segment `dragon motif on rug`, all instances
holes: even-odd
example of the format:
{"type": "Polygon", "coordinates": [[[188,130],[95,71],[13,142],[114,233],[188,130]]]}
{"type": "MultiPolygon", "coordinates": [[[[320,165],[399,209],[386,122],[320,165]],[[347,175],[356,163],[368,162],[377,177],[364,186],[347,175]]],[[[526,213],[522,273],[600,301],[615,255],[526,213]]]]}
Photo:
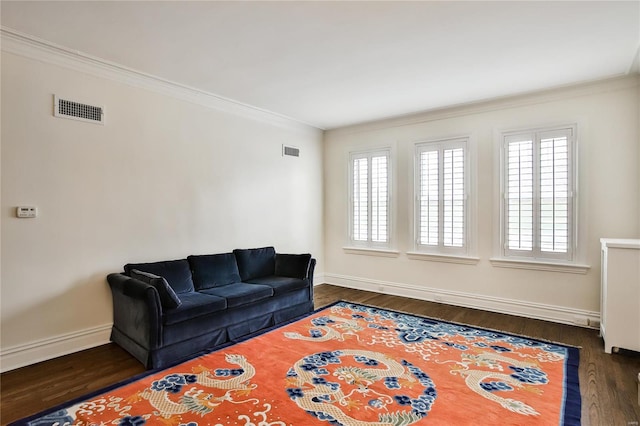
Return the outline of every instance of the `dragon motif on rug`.
{"type": "Polygon", "coordinates": [[[396,426],[413,424],[427,416],[436,397],[435,385],[428,375],[407,361],[399,362],[381,353],[370,351],[351,349],[317,353],[303,358],[294,364],[288,375],[288,383],[293,386],[286,390],[298,406],[319,419],[338,424],[354,426],[396,426]],[[378,422],[363,421],[345,412],[360,406],[378,412],[378,422]],[[383,382],[386,392],[377,392],[370,386],[377,382],[383,382]],[[412,391],[412,397],[407,394],[410,388],[420,387],[421,392],[412,391]],[[343,362],[352,360],[361,365],[357,367],[343,362]]]}
{"type": "Polygon", "coordinates": [[[127,401],[117,400],[110,401],[96,400],[83,403],[67,409],[66,415],[79,418],[110,408],[120,416],[126,416],[132,407],[126,403],[134,403],[141,400],[147,400],[152,407],[156,410],[154,415],[168,419],[176,415],[191,413],[203,416],[213,411],[221,404],[225,402],[236,404],[250,402],[256,404],[260,401],[256,399],[236,400],[233,393],[247,395],[258,386],[250,383],[250,379],[255,376],[255,368],[246,359],[244,355],[226,354],[225,361],[240,368],[220,368],[212,370],[200,366],[197,373],[172,373],[152,382],[151,386],[129,397],[127,401]],[[181,391],[188,386],[185,392],[181,391]],[[217,390],[225,392],[214,392],[217,390]]]}

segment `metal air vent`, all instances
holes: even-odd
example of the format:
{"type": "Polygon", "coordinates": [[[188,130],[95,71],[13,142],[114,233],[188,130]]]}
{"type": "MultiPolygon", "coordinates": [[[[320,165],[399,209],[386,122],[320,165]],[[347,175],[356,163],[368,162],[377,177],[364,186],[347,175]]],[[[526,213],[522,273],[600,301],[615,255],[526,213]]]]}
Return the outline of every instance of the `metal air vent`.
{"type": "Polygon", "coordinates": [[[283,156],[288,156],[299,157],[300,155],[300,149],[295,147],[287,146],[283,145],[283,156]]]}
{"type": "Polygon", "coordinates": [[[95,106],[60,98],[54,95],[54,116],[64,118],[99,124],[104,124],[104,108],[101,106],[95,106]]]}

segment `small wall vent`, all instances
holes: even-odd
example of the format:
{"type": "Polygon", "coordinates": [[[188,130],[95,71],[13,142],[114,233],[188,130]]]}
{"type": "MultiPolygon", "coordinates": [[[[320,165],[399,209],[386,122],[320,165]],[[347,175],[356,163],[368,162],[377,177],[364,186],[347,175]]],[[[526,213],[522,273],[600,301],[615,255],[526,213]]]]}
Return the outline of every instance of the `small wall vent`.
{"type": "Polygon", "coordinates": [[[95,106],[60,98],[54,94],[54,116],[98,124],[104,124],[104,108],[101,106],[95,106]]]}
{"type": "Polygon", "coordinates": [[[300,149],[295,147],[283,145],[283,156],[288,156],[299,157],[300,155],[300,149]]]}

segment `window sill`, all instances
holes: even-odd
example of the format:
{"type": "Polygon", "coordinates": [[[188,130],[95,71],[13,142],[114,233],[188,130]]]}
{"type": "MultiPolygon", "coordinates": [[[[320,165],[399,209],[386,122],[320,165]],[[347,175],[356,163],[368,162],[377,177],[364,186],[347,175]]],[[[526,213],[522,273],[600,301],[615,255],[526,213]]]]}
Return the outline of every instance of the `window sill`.
{"type": "Polygon", "coordinates": [[[399,251],[387,249],[381,249],[365,247],[343,247],[344,252],[348,254],[363,255],[383,257],[399,257],[399,251]]]}
{"type": "Polygon", "coordinates": [[[475,265],[479,262],[480,258],[468,256],[458,255],[437,254],[433,253],[419,252],[407,252],[407,257],[410,259],[426,261],[431,261],[460,264],[475,265]]]}
{"type": "Polygon", "coordinates": [[[554,262],[547,262],[536,260],[531,260],[496,258],[491,258],[490,261],[492,265],[496,267],[522,269],[536,270],[556,272],[580,274],[586,274],[591,267],[590,265],[554,262]]]}

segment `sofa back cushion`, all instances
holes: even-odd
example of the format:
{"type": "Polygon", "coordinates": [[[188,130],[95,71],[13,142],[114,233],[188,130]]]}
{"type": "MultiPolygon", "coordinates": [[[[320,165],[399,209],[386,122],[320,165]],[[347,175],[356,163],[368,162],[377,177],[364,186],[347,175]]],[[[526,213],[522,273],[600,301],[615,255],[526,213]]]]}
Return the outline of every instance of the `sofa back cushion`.
{"type": "Polygon", "coordinates": [[[241,279],[243,281],[251,279],[274,275],[275,271],[275,247],[262,247],[264,248],[246,249],[237,249],[233,251],[236,259],[241,279]]]}
{"type": "Polygon", "coordinates": [[[131,278],[137,279],[155,287],[158,292],[163,308],[178,308],[181,304],[181,300],[169,285],[165,278],[151,273],[140,271],[136,269],[131,269],[131,278]]]}
{"type": "Polygon", "coordinates": [[[194,291],[194,287],[188,262],[185,258],[180,260],[165,261],[148,263],[126,264],[124,268],[127,275],[131,276],[131,271],[135,269],[153,274],[165,278],[168,283],[177,294],[194,291]]]}
{"type": "Polygon", "coordinates": [[[187,259],[191,268],[193,280],[196,290],[200,290],[210,288],[236,283],[241,281],[235,255],[232,253],[225,253],[223,254],[201,255],[189,256],[187,259]]]}

